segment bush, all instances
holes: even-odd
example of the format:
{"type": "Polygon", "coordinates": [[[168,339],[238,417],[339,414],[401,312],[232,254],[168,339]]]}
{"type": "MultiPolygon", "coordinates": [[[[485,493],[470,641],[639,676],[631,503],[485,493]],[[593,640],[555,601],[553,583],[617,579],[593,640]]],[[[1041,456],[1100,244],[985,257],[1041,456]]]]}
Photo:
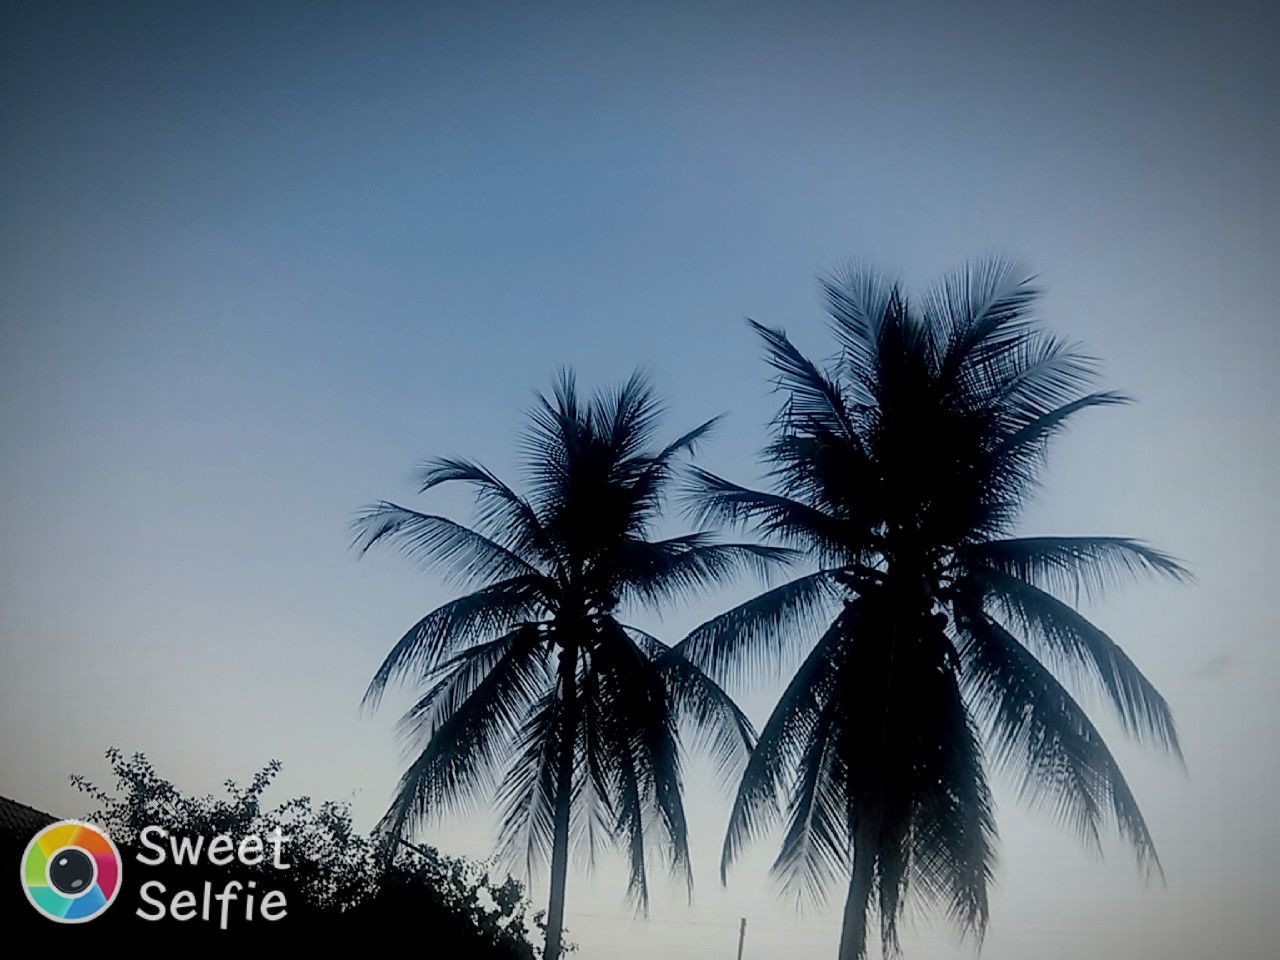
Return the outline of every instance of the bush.
{"type": "Polygon", "coordinates": [[[111,793],[78,776],[72,781],[99,805],[87,819],[109,832],[124,857],[125,885],[115,905],[89,925],[55,929],[58,939],[81,932],[134,944],[147,951],[175,949],[187,956],[227,956],[229,950],[244,956],[329,956],[347,948],[366,948],[377,939],[396,938],[435,960],[490,958],[494,960],[532,960],[539,955],[529,936],[541,938],[541,914],[530,915],[522,884],[508,876],[497,880],[483,864],[355,831],[347,805],[328,801],[316,807],[306,796],[268,807],[262,799],[282,767],[273,759],[244,786],[228,779],[223,797],[185,795],[159,774],[143,754],[128,756],[115,749],[106,752],[116,784],[111,793]],[[236,842],[254,834],[269,838],[278,828],[287,838],[283,858],[291,867],[281,871],[270,864],[215,866],[204,857],[196,864],[146,866],[136,861],[141,831],[152,824],[163,828],[170,836],[208,839],[225,833],[236,842]],[[192,890],[199,901],[206,881],[215,894],[230,880],[255,881],[258,901],[267,890],[281,890],[287,901],[287,916],[277,921],[244,918],[244,896],[231,905],[227,930],[220,929],[218,902],[213,900],[212,919],[147,921],[136,915],[139,907],[153,915],[158,911],[141,897],[141,887],[150,880],[163,884],[166,904],[178,890],[192,890]]]}

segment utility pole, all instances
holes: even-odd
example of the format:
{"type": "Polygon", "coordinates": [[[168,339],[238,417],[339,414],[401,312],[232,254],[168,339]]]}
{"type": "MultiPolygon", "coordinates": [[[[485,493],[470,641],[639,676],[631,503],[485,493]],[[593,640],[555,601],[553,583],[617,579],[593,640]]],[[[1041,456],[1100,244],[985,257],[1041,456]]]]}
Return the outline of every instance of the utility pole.
{"type": "Polygon", "coordinates": [[[746,927],[746,918],[742,917],[740,920],[740,924],[738,945],[737,954],[737,960],[742,960],[746,927]]]}

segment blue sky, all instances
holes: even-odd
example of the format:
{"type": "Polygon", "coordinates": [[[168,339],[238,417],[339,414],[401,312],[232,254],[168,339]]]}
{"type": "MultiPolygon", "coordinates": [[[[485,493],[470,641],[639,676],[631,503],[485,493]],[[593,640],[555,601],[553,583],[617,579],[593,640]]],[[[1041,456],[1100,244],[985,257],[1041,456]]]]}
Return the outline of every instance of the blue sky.
{"type": "MultiPolygon", "coordinates": [[[[66,774],[103,775],[106,746],[145,750],[184,786],[206,790],[277,755],[286,765],[280,792],[350,799],[366,825],[385,807],[401,762],[391,731],[395,705],[369,719],[355,711],[364,684],[394,638],[448,590],[388,553],[358,562],[347,549],[347,521],[368,500],[412,498],[411,468],[428,454],[465,453],[509,473],[522,410],[562,363],[599,385],[647,365],[670,400],[670,432],[727,411],[704,465],[749,481],[772,401],[744,316],[784,326],[818,356],[826,349],[814,276],[851,258],[875,261],[920,286],[971,256],[1009,252],[1042,275],[1045,321],[1106,360],[1106,381],[1140,402],[1084,419],[1059,446],[1027,531],[1142,535],[1188,560],[1200,579],[1192,589],[1152,585],[1109,596],[1092,611],[1168,693],[1184,732],[1187,772],[1116,742],[1166,860],[1168,887],[1143,886],[1118,843],[1101,863],[1051,823],[999,795],[1004,849],[986,957],[1273,957],[1280,942],[1271,905],[1280,872],[1271,798],[1280,784],[1273,693],[1280,678],[1267,556],[1276,521],[1275,267],[1278,233],[1275,17],[1264,7],[953,4],[496,5],[26,4],[0,11],[0,725],[0,792],[64,814],[84,813],[66,774]]],[[[713,866],[728,803],[698,767],[689,776],[699,887],[694,906],[659,897],[650,922],[631,921],[617,863],[571,883],[569,921],[585,957],[689,956],[732,947],[744,912],[755,956],[828,957],[838,932],[831,912],[799,916],[769,891],[766,844],[720,890],[713,866]]],[[[672,639],[743,594],[744,585],[671,612],[653,626],[672,639]]],[[[433,831],[442,848],[483,855],[490,845],[487,813],[433,831]]],[[[912,958],[971,955],[925,921],[907,941],[912,958]]],[[[463,516],[467,503],[444,492],[427,503],[463,516]]],[[[771,690],[743,698],[761,719],[771,690]]]]}

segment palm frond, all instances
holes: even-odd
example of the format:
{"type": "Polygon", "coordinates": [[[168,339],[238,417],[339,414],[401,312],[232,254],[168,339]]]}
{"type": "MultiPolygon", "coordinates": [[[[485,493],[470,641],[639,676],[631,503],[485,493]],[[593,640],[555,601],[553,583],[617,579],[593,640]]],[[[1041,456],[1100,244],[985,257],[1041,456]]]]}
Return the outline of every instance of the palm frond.
{"type": "Polygon", "coordinates": [[[1100,734],[1070,694],[1016,638],[990,617],[978,612],[961,623],[966,640],[961,649],[967,698],[986,723],[986,735],[992,744],[994,761],[1013,772],[1025,797],[1034,802],[1048,803],[1055,813],[1092,844],[1098,845],[1101,825],[1110,817],[1135,851],[1141,868],[1160,871],[1159,861],[1146,823],[1129,787],[1100,734]]]}
{"type": "Polygon", "coordinates": [[[408,558],[427,564],[441,564],[449,577],[466,583],[538,573],[534,566],[511,550],[479,533],[444,517],[420,513],[387,501],[381,501],[362,510],[353,523],[353,547],[363,554],[379,542],[390,541],[408,558]]]}
{"type": "Polygon", "coordinates": [[[756,733],[750,721],[729,695],[678,650],[669,648],[658,653],[654,658],[659,671],[665,682],[677,721],[691,729],[694,746],[704,748],[710,753],[718,775],[725,780],[740,773],[747,763],[756,740],[756,733]]]}
{"type": "Polygon", "coordinates": [[[997,452],[1001,461],[1010,462],[1038,455],[1046,441],[1062,430],[1075,414],[1090,408],[1125,404],[1130,400],[1126,395],[1115,391],[1102,391],[1091,393],[1063,404],[1049,411],[1032,416],[1024,422],[1015,423],[1014,428],[1001,442],[997,452]]]}
{"type": "Polygon", "coordinates": [[[855,432],[848,400],[839,384],[820,370],[793,345],[784,331],[765,326],[750,319],[749,324],[765,343],[766,359],[776,373],[775,387],[787,394],[787,401],[780,418],[783,423],[817,423],[842,436],[851,437],[855,432]]]}
{"type": "Polygon", "coordinates": [[[834,332],[842,348],[843,366],[860,395],[860,402],[870,402],[873,397],[879,357],[882,330],[886,318],[894,315],[901,300],[898,282],[871,267],[854,265],[838,274],[818,279],[834,332]]]}
{"type": "Polygon", "coordinates": [[[666,464],[679,453],[695,453],[704,439],[716,429],[724,415],[718,415],[711,418],[672,441],[653,458],[656,463],[666,464]]]}
{"type": "Polygon", "coordinates": [[[940,377],[945,383],[953,380],[965,368],[978,368],[1024,337],[1031,321],[1029,309],[1039,296],[1025,270],[1012,260],[997,257],[971,263],[950,274],[926,296],[924,308],[937,344],[940,377]]]}
{"type": "Polygon", "coordinates": [[[693,518],[700,525],[716,522],[737,525],[753,524],[762,536],[778,539],[787,544],[808,549],[824,557],[845,559],[860,530],[813,506],[783,495],[753,490],[739,485],[699,468],[690,470],[690,477],[684,499],[693,518]]]}
{"type": "Polygon", "coordinates": [[[615,567],[621,593],[633,593],[652,603],[710,589],[724,584],[744,572],[766,579],[778,567],[795,562],[800,555],[792,549],[751,543],[717,543],[707,533],[695,533],[658,541],[649,541],[628,537],[622,544],[615,567]]]}
{"type": "Polygon", "coordinates": [[[462,458],[434,458],[424,463],[419,472],[419,492],[424,493],[439,485],[450,482],[464,482],[473,487],[479,512],[478,521],[482,532],[530,563],[541,561],[557,565],[560,561],[554,544],[543,527],[532,506],[489,470],[476,462],[462,458]]]}
{"type": "Polygon", "coordinates": [[[988,358],[986,362],[966,368],[967,385],[977,400],[1004,422],[1025,423],[1049,413],[1085,393],[1098,376],[1098,361],[1094,357],[1083,354],[1077,345],[1050,334],[1034,330],[1008,346],[1000,355],[988,358]]]}
{"type": "Polygon", "coordinates": [[[850,842],[849,823],[850,798],[839,746],[842,731],[839,721],[839,698],[829,693],[813,715],[803,749],[796,763],[798,774],[793,785],[788,807],[787,825],[772,871],[784,889],[819,905],[823,903],[827,892],[839,878],[848,875],[854,853],[850,842]]]}
{"type": "Polygon", "coordinates": [[[533,624],[524,624],[516,629],[494,639],[478,643],[454,655],[439,665],[425,681],[430,685],[426,692],[415,702],[401,718],[398,725],[400,736],[411,742],[426,743],[445,719],[455,713],[501,659],[508,655],[516,643],[529,640],[529,632],[539,629],[533,624]]]}
{"type": "Polygon", "coordinates": [[[516,736],[514,756],[504,775],[497,794],[498,806],[501,813],[498,847],[498,855],[504,863],[513,864],[523,861],[524,875],[529,878],[544,864],[552,845],[557,782],[556,765],[563,733],[563,703],[552,693],[547,693],[539,699],[527,713],[516,736]]]}
{"type": "Polygon", "coordinates": [[[426,615],[407,631],[394,646],[377,670],[364,695],[361,705],[371,708],[376,707],[387,686],[392,682],[415,673],[428,676],[436,669],[441,661],[466,646],[504,632],[534,616],[546,603],[542,577],[525,575],[499,581],[441,606],[426,615]]]}
{"type": "Polygon", "coordinates": [[[722,882],[726,879],[728,869],[748,842],[763,835],[781,816],[781,804],[784,785],[812,739],[830,698],[831,685],[839,666],[838,652],[844,629],[843,615],[832,623],[807,656],[782,693],[762,731],[741,778],[731,813],[722,852],[720,868],[722,882]]]}
{"type": "Polygon", "coordinates": [[[613,392],[602,392],[596,396],[592,410],[617,459],[624,460],[642,455],[653,434],[662,409],[650,378],[637,369],[622,386],[613,392]]]}
{"type": "Polygon", "coordinates": [[[676,648],[687,659],[713,677],[722,680],[742,680],[754,675],[760,675],[785,662],[788,649],[802,644],[805,631],[817,627],[840,602],[835,570],[820,570],[768,590],[695,628],[676,648]]]}
{"type": "Polygon", "coordinates": [[[1124,579],[1134,579],[1145,574],[1165,576],[1177,582],[1190,580],[1190,572],[1174,558],[1137,540],[1119,537],[1026,537],[992,540],[964,546],[958,553],[959,563],[984,565],[1039,586],[1059,595],[1084,593],[1092,597],[1124,579]]]}
{"type": "Polygon", "coordinates": [[[1014,576],[987,568],[973,575],[981,579],[988,604],[1040,645],[1053,663],[1068,671],[1086,668],[1099,684],[1128,732],[1140,740],[1147,740],[1181,758],[1181,752],[1172,713],[1166,700],[1126,654],[1108,635],[1067,604],[1048,593],[1014,576]]]}
{"type": "Polygon", "coordinates": [[[631,864],[629,890],[641,910],[647,910],[648,888],[645,858],[645,817],[648,810],[654,811],[665,835],[663,845],[673,868],[691,888],[692,876],[689,867],[687,828],[681,796],[680,753],[676,728],[677,713],[670,702],[666,677],[653,658],[639,645],[622,625],[608,618],[602,625],[601,641],[588,656],[595,695],[585,706],[595,714],[592,720],[603,748],[599,762],[610,788],[610,799],[617,816],[617,830],[625,842],[631,864]]]}
{"type": "Polygon", "coordinates": [[[525,631],[448,717],[438,724],[398,784],[395,798],[379,827],[394,837],[417,828],[431,816],[464,807],[484,787],[529,707],[545,690],[547,674],[540,637],[533,631],[525,631]]]}
{"type": "MultiPolygon", "coordinates": [[[[914,763],[910,828],[897,831],[911,852],[907,863],[911,889],[921,901],[939,903],[953,923],[963,932],[982,941],[989,916],[988,890],[994,874],[996,834],[993,802],[987,780],[981,736],[972,719],[955,669],[933,669],[925,680],[912,688],[928,694],[929,708],[919,711],[929,718],[928,724],[920,724],[916,734],[919,747],[914,763]]],[[[886,883],[883,866],[880,884],[882,940],[887,946],[897,946],[897,923],[908,888],[905,874],[897,889],[886,883]]],[[[938,634],[933,637],[944,649],[948,662],[957,656],[948,639],[938,634]]],[[[890,858],[881,853],[882,865],[890,858]]]]}

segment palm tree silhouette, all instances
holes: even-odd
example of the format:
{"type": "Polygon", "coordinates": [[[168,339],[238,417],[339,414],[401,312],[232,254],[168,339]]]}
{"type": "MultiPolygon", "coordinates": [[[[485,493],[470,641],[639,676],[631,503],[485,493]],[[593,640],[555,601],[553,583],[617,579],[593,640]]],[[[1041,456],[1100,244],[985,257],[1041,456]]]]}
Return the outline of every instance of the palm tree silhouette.
{"type": "Polygon", "coordinates": [[[1031,314],[1037,293],[1008,261],[990,261],[952,275],[916,305],[898,285],[864,269],[822,282],[839,354],[825,370],[803,357],[782,331],[754,324],[785,400],[766,453],[774,489],[762,493],[698,471],[693,496],[696,516],[751,525],[768,538],[807,550],[819,569],[771,590],[699,627],[676,648],[718,680],[778,666],[787,653],[805,654],[764,727],[737,791],[722,855],[721,876],[748,841],[785,819],[784,839],[773,869],[788,890],[815,898],[837,883],[847,887],[839,958],[864,957],[869,919],[877,913],[885,953],[898,951],[897,927],[909,892],[980,938],[986,924],[995,832],[986,766],[1011,768],[1026,799],[1044,802],[1092,843],[1112,820],[1147,871],[1161,869],[1143,816],[1106,744],[1059,677],[1091,680],[1100,687],[1131,734],[1178,754],[1177,736],[1167,703],[1117,645],[1065,600],[1137,573],[1188,576],[1174,559],[1135,540],[1106,537],[1010,537],[1025,503],[1037,485],[1049,440],[1079,411],[1123,402],[1116,392],[1090,392],[1096,365],[1075,347],[1038,329],[1031,314]]]}
{"type": "Polygon", "coordinates": [[[478,507],[475,528],[385,502],[369,507],[356,519],[356,546],[363,552],[379,541],[392,541],[412,558],[440,565],[474,590],[436,609],[410,628],[377,670],[364,699],[374,706],[390,681],[411,677],[427,689],[402,719],[402,730],[421,751],[403,776],[382,826],[394,836],[419,825],[427,815],[463,803],[492,786],[491,774],[503,771],[497,794],[503,813],[500,847],[508,856],[523,856],[529,871],[550,856],[550,889],[545,958],[561,957],[566,875],[571,840],[594,852],[599,841],[617,841],[630,859],[629,893],[647,908],[646,823],[662,831],[665,858],[691,884],[681,792],[679,727],[686,720],[724,766],[745,760],[755,735],[749,722],[718,686],[658,639],[617,619],[622,604],[655,605],[749,569],[760,571],[790,558],[792,552],[776,547],[715,542],[705,533],[651,540],[678,457],[693,450],[715,423],[710,420],[662,448],[651,448],[660,409],[650,384],[638,373],[615,392],[581,400],[572,374],[563,374],[549,399],[540,397],[522,441],[531,494],[523,498],[482,465],[463,459],[432,459],[421,472],[421,492],[455,480],[472,486],[478,507]]]}

